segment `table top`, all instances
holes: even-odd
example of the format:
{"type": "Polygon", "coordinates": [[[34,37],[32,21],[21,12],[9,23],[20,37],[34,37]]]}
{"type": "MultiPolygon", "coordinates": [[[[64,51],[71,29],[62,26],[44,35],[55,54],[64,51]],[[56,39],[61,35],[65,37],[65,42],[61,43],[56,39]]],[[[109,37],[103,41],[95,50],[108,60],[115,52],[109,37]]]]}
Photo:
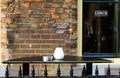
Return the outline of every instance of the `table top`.
{"type": "Polygon", "coordinates": [[[87,57],[73,56],[65,56],[64,59],[58,60],[57,60],[53,58],[53,60],[47,61],[43,61],[43,56],[30,56],[32,57],[27,57],[12,59],[3,61],[3,63],[12,64],[28,63],[51,63],[55,64],[60,63],[66,63],[64,64],[69,63],[112,63],[113,61],[112,60],[108,60],[101,58],[90,58],[92,57],[88,58],[89,57],[85,58],[87,57]]]}

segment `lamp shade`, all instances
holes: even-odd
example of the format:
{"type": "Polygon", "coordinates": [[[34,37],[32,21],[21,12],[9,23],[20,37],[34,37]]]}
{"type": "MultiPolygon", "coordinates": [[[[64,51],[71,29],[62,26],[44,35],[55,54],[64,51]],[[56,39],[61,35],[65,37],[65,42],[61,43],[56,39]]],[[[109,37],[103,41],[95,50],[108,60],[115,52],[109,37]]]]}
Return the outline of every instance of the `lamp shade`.
{"type": "Polygon", "coordinates": [[[64,57],[64,52],[62,47],[56,47],[54,53],[54,58],[57,59],[63,59],[64,57]]]}

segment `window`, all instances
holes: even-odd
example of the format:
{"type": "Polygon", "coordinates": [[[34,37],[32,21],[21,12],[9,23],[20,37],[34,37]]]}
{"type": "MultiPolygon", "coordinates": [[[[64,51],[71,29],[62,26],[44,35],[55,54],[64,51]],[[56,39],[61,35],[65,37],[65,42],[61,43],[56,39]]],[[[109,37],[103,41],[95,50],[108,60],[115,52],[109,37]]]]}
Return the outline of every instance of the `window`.
{"type": "Polygon", "coordinates": [[[83,3],[83,27],[82,25],[83,31],[83,44],[82,42],[83,46],[83,56],[86,57],[115,57],[119,52],[119,44],[118,46],[119,40],[118,42],[119,38],[119,33],[118,31],[119,27],[120,23],[119,25],[120,16],[119,13],[120,15],[119,7],[120,9],[120,4],[119,2],[115,2],[112,0],[84,0],[83,3]]]}

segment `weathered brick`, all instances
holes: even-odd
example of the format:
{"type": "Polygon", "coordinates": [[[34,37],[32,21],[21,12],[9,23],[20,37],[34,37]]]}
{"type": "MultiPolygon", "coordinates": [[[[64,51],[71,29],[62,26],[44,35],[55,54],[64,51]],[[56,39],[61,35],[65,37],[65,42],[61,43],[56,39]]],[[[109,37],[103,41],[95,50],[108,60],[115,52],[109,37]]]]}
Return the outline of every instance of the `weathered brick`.
{"type": "Polygon", "coordinates": [[[10,13],[6,16],[10,18],[15,18],[20,17],[20,14],[14,13],[10,13]]]}
{"type": "Polygon", "coordinates": [[[47,23],[52,24],[54,24],[56,20],[54,19],[49,19],[48,18],[47,23]]]}
{"type": "Polygon", "coordinates": [[[64,20],[63,19],[60,19],[56,20],[56,23],[59,24],[63,24],[64,22],[64,20]]]}
{"type": "Polygon", "coordinates": [[[4,39],[8,38],[7,37],[7,34],[1,34],[1,38],[4,39]]]}
{"type": "Polygon", "coordinates": [[[30,9],[35,10],[36,9],[41,9],[42,8],[42,4],[38,2],[33,2],[31,3],[30,4],[30,9]],[[39,7],[40,8],[38,8],[38,7],[39,7]]]}
{"type": "Polygon", "coordinates": [[[61,4],[57,5],[59,4],[54,3],[53,5],[52,3],[52,8],[60,8],[61,6],[61,4]]]}
{"type": "Polygon", "coordinates": [[[77,5],[77,0],[73,0],[70,2],[77,5]]]}
{"type": "Polygon", "coordinates": [[[21,3],[20,6],[23,7],[27,7],[28,8],[30,6],[29,3],[21,3]]]}
{"type": "Polygon", "coordinates": [[[50,26],[48,25],[41,25],[42,28],[50,28],[50,26]]]}
{"type": "Polygon", "coordinates": [[[41,48],[47,48],[45,49],[50,48],[51,48],[51,45],[41,45],[41,48]]]}
{"type": "Polygon", "coordinates": [[[29,13],[21,13],[20,16],[22,18],[29,18],[29,16],[30,18],[29,13]]]}
{"type": "Polygon", "coordinates": [[[52,52],[53,54],[53,50],[48,50],[50,49],[46,50],[48,49],[42,49],[40,50],[36,50],[36,53],[41,53],[41,55],[51,55],[52,52]]]}
{"type": "Polygon", "coordinates": [[[60,18],[60,16],[54,13],[53,12],[52,17],[53,19],[60,18]]]}
{"type": "Polygon", "coordinates": [[[31,36],[26,34],[25,36],[23,32],[22,31],[23,35],[19,35],[19,38],[27,39],[31,37],[31,36]]]}
{"type": "Polygon", "coordinates": [[[34,39],[40,39],[40,35],[39,34],[37,35],[31,35],[31,38],[34,39]]]}
{"type": "Polygon", "coordinates": [[[40,30],[36,33],[47,34],[54,34],[55,32],[55,30],[47,29],[45,30],[40,30]]]}
{"type": "Polygon", "coordinates": [[[49,10],[48,9],[40,8],[39,10],[35,10],[35,13],[45,13],[49,13],[49,10]],[[38,12],[38,11],[39,11],[40,12],[38,12]]]}
{"type": "Polygon", "coordinates": [[[43,8],[51,8],[52,6],[52,4],[47,4],[49,3],[45,4],[44,3],[43,8]]]}
{"type": "Polygon", "coordinates": [[[65,0],[53,0],[53,3],[61,3],[65,2],[65,0]]]}
{"type": "Polygon", "coordinates": [[[20,44],[20,47],[18,48],[26,48],[30,49],[35,48],[40,48],[40,45],[38,44],[33,44],[29,43],[27,44],[20,44]],[[30,46],[31,44],[31,48],[30,46]]]}
{"type": "Polygon", "coordinates": [[[65,0],[65,2],[70,3],[74,0],[65,0]]]}
{"type": "Polygon", "coordinates": [[[1,0],[1,3],[6,3],[10,0],[1,0]]]}
{"type": "Polygon", "coordinates": [[[40,48],[40,44],[34,44],[33,46],[32,44],[32,48],[40,48]]]}
{"type": "Polygon", "coordinates": [[[41,35],[41,39],[51,39],[51,35],[41,35]]]}
{"type": "Polygon", "coordinates": [[[32,50],[28,49],[29,50],[25,49],[27,50],[19,50],[19,53],[23,53],[24,56],[24,53],[28,53],[28,56],[30,52],[31,56],[34,52],[35,54],[35,50],[30,49],[32,50]]]}
{"type": "Polygon", "coordinates": [[[42,43],[43,41],[44,40],[40,40],[36,39],[38,40],[25,40],[25,43],[29,43],[33,44],[42,43]]]}
{"type": "Polygon", "coordinates": [[[60,14],[65,12],[66,11],[62,8],[58,8],[56,11],[56,13],[60,14]]]}
{"type": "Polygon", "coordinates": [[[30,48],[29,45],[30,44],[20,44],[20,48],[30,48]]]}
{"type": "Polygon", "coordinates": [[[66,4],[62,5],[63,8],[67,8],[68,10],[69,6],[68,4],[66,4]]]}
{"type": "Polygon", "coordinates": [[[25,40],[22,40],[18,39],[14,41],[16,44],[19,43],[25,43],[25,40]]]}
{"type": "Polygon", "coordinates": [[[52,39],[60,39],[62,37],[59,35],[52,35],[52,39]]]}
{"type": "Polygon", "coordinates": [[[7,15],[5,13],[1,12],[0,16],[1,18],[5,18],[7,15]]]}
{"type": "Polygon", "coordinates": [[[41,19],[36,19],[32,18],[30,19],[28,20],[30,21],[25,21],[25,23],[34,23],[32,24],[37,23],[35,24],[41,23],[45,23],[47,21],[44,19],[39,20],[41,19]]]}
{"type": "Polygon", "coordinates": [[[46,43],[51,44],[52,43],[56,43],[58,41],[56,40],[52,40],[54,39],[50,40],[46,40],[46,43]]]}
{"type": "Polygon", "coordinates": [[[11,19],[9,18],[2,18],[1,21],[3,23],[7,23],[8,24],[12,23],[11,19]]]}
{"type": "Polygon", "coordinates": [[[52,0],[46,0],[47,3],[52,3],[54,1],[52,0]]]}
{"type": "Polygon", "coordinates": [[[22,0],[20,1],[31,2],[43,2],[43,0],[22,0]]]}
{"type": "Polygon", "coordinates": [[[62,14],[61,13],[61,18],[68,19],[70,16],[66,13],[62,14]]]}

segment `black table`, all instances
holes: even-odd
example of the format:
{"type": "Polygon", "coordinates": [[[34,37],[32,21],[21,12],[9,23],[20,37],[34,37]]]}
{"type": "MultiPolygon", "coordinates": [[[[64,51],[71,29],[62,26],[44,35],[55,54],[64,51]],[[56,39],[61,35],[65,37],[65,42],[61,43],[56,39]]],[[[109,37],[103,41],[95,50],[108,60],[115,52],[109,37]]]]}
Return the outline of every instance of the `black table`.
{"type": "Polygon", "coordinates": [[[65,56],[64,59],[60,60],[56,60],[54,59],[50,61],[43,61],[43,57],[41,56],[30,56],[32,57],[27,57],[12,59],[4,61],[3,62],[3,63],[8,64],[22,64],[23,70],[23,76],[28,75],[29,75],[29,64],[35,63],[44,64],[71,64],[82,63],[86,63],[87,76],[88,75],[92,75],[92,64],[95,63],[112,63],[113,61],[100,58],[90,58],[86,57],[74,56],[65,56]]]}

